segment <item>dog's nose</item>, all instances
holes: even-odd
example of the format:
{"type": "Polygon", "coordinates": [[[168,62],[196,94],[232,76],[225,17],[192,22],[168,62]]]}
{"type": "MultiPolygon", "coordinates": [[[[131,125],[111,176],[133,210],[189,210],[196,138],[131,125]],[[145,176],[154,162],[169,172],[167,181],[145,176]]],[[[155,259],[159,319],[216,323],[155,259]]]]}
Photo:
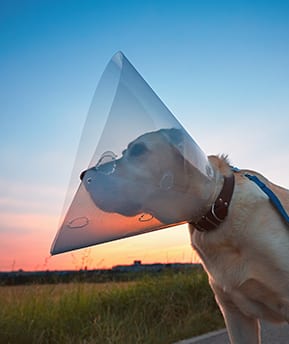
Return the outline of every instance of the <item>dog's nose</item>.
{"type": "Polygon", "coordinates": [[[80,177],[81,182],[82,181],[84,177],[85,173],[89,170],[85,170],[81,172],[80,177]]]}
{"type": "Polygon", "coordinates": [[[103,154],[95,166],[81,172],[80,177],[81,180],[83,180],[85,173],[90,170],[95,170],[93,171],[99,172],[106,175],[110,175],[115,172],[116,166],[116,159],[117,155],[110,151],[108,151],[104,153],[103,154]]]}

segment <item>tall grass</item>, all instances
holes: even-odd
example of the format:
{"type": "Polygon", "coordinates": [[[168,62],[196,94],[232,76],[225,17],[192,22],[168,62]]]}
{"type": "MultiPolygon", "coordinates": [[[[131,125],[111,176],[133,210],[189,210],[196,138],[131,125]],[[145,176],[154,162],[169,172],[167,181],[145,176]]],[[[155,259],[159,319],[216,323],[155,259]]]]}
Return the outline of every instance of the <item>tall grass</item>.
{"type": "Polygon", "coordinates": [[[91,284],[85,283],[76,283],[57,285],[37,285],[0,288],[0,343],[22,344],[43,343],[68,343],[133,344],[166,344],[211,330],[219,328],[223,326],[222,318],[218,310],[204,272],[198,272],[161,274],[157,277],[146,276],[140,281],[124,283],[91,284]]]}

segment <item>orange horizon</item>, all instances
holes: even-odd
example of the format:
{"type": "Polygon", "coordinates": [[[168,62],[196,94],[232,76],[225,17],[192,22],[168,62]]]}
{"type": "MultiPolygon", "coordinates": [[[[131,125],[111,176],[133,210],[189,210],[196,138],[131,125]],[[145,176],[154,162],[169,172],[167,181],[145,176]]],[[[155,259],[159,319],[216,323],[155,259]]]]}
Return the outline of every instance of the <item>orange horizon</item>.
{"type": "Polygon", "coordinates": [[[88,269],[109,269],[116,265],[127,265],[131,264],[136,260],[141,260],[143,264],[162,263],[172,263],[177,262],[181,263],[200,262],[196,253],[191,247],[188,229],[183,225],[160,230],[86,248],[52,256],[50,254],[50,247],[57,230],[51,230],[58,227],[58,216],[42,214],[11,214],[7,213],[1,218],[1,222],[8,228],[5,232],[1,233],[1,241],[0,248],[1,252],[0,271],[16,271],[21,270],[25,271],[66,270],[79,270],[85,267],[88,269]]]}

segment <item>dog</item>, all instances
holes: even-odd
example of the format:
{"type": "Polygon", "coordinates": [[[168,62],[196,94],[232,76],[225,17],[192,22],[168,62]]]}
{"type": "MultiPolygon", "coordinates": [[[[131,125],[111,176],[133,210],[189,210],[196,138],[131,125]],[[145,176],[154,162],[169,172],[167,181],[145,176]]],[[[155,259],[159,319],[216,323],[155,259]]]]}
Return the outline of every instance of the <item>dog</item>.
{"type": "Polygon", "coordinates": [[[233,171],[226,156],[208,156],[208,178],[180,152],[187,140],[183,131],[179,129],[162,129],[158,131],[147,133],[135,139],[122,153],[121,158],[95,166],[83,172],[81,178],[96,206],[107,212],[118,213],[128,217],[145,212],[150,214],[164,224],[189,223],[189,228],[192,246],[197,252],[208,275],[209,282],[224,318],[231,343],[236,344],[257,344],[261,342],[259,320],[263,319],[276,323],[289,321],[289,227],[272,205],[267,196],[254,182],[247,178],[246,173],[256,176],[278,196],[285,209],[289,209],[289,191],[272,183],[256,172],[245,170],[233,171]],[[209,219],[209,230],[200,226],[207,213],[212,211],[224,187],[226,180],[233,180],[230,199],[222,205],[225,210],[221,215],[213,213],[217,223],[212,224],[209,219]]]}
{"type": "Polygon", "coordinates": [[[114,160],[113,152],[105,152],[104,156],[96,166],[82,172],[81,179],[97,207],[106,212],[117,213],[126,216],[132,216],[143,213],[149,213],[165,225],[186,222],[192,218],[192,208],[196,209],[193,214],[198,217],[203,213],[207,206],[207,200],[210,196],[213,182],[207,178],[184,157],[181,153],[190,139],[182,129],[162,129],[155,132],[149,132],[142,135],[129,144],[122,154],[121,158],[114,160]],[[111,161],[103,163],[109,154],[113,154],[111,161]],[[196,184],[203,187],[195,187],[196,184]],[[205,203],[204,207],[200,206],[205,203]]]}

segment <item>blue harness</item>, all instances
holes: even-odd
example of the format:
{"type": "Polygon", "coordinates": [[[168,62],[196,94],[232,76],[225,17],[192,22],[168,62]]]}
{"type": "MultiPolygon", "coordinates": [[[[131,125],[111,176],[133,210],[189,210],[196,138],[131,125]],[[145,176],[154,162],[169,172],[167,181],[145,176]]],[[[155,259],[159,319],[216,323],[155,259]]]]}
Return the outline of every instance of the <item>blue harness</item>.
{"type": "MultiPolygon", "coordinates": [[[[281,202],[275,193],[260,180],[257,176],[246,173],[247,174],[244,174],[247,178],[256,184],[269,198],[269,199],[273,205],[277,210],[289,226],[289,216],[288,214],[284,208],[281,202]]],[[[237,172],[239,172],[242,171],[235,167],[232,167],[232,171],[237,172]]]]}

